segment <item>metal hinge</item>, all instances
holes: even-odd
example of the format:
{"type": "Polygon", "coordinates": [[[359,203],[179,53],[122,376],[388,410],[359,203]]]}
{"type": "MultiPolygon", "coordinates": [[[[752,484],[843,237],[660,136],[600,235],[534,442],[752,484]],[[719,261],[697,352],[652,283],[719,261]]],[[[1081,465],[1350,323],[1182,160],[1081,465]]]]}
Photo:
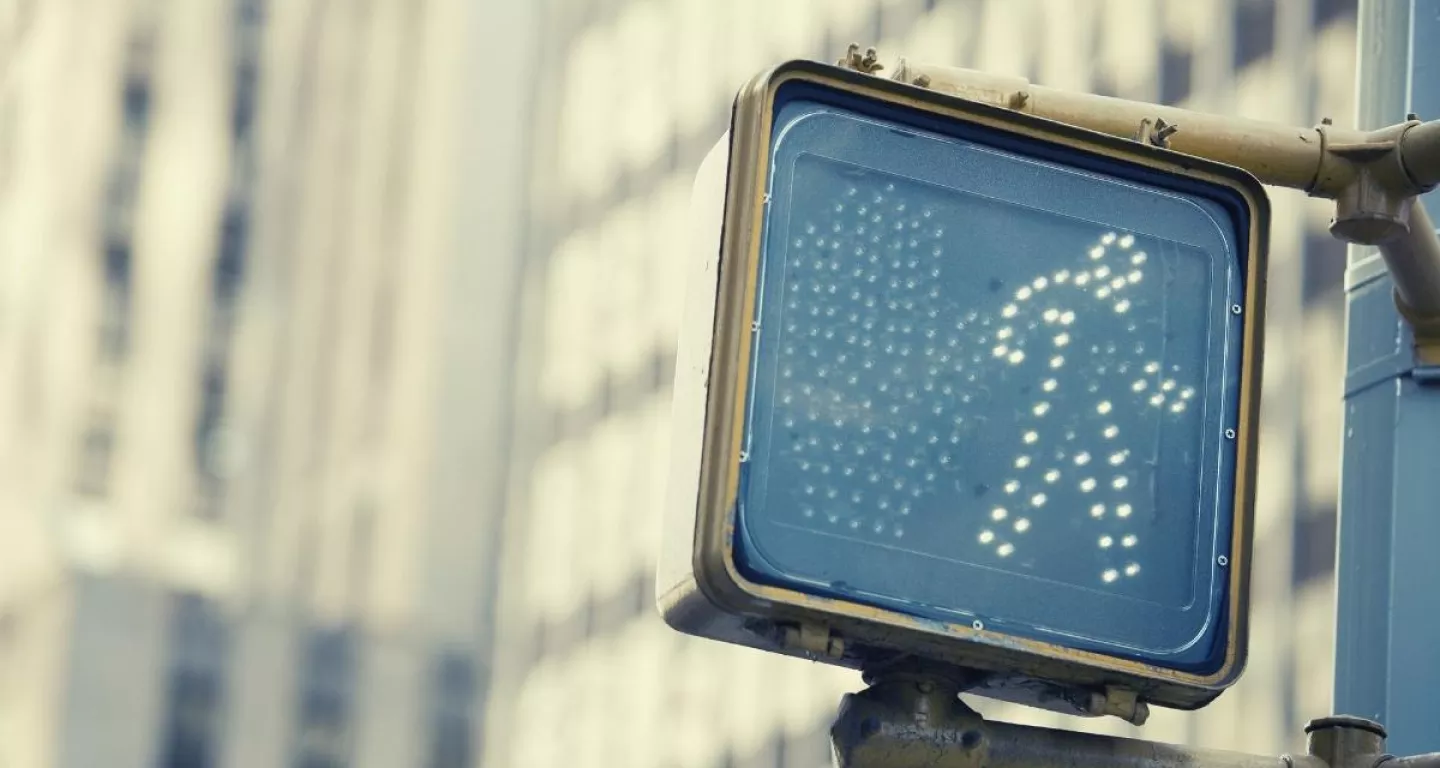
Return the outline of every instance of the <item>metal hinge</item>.
{"type": "Polygon", "coordinates": [[[1109,715],[1114,716],[1138,726],[1145,723],[1149,715],[1149,706],[1141,700],[1135,691],[1117,686],[1107,686],[1104,693],[1096,693],[1092,695],[1089,708],[1092,714],[1100,716],[1109,715]]]}
{"type": "Polygon", "coordinates": [[[843,638],[832,631],[828,625],[803,623],[798,625],[790,624],[782,626],[782,643],[787,646],[801,650],[813,655],[840,658],[844,656],[845,646],[843,638]]]}

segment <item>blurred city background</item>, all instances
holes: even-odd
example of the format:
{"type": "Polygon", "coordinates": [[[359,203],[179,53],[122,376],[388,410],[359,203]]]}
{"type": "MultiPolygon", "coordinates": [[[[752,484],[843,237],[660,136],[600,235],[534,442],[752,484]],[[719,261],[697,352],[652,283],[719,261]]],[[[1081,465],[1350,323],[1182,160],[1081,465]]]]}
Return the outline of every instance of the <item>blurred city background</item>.
{"type": "MultiPolygon", "coordinates": [[[[853,40],[905,57],[1023,75],[1043,84],[1299,124],[1353,123],[1356,0],[331,0],[0,0],[0,768],[558,767],[817,768],[830,764],[825,732],[841,693],[860,688],[858,674],[677,635],[656,617],[653,590],[690,181],[700,159],[725,131],[735,88],[766,65],[790,58],[836,59],[853,40]]],[[[1272,753],[1298,749],[1303,721],[1328,712],[1342,370],[1344,249],[1326,234],[1326,205],[1275,190],[1251,659],[1243,682],[1201,713],[1156,712],[1146,738],[1272,753]]],[[[1118,721],[1087,721],[977,702],[999,718],[1117,733],[1136,732],[1118,721]]]]}

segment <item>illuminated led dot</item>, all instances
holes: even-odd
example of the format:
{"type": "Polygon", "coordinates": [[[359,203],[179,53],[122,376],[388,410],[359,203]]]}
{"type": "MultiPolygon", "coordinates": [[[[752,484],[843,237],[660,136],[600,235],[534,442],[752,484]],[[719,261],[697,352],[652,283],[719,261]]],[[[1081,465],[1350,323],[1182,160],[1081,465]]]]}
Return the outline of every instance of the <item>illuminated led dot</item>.
{"type": "Polygon", "coordinates": [[[1044,480],[1048,483],[1054,483],[1058,481],[1060,477],[1060,471],[1051,469],[1044,476],[1044,480]]]}
{"type": "Polygon", "coordinates": [[[1061,270],[1055,273],[1054,277],[1055,283],[1064,283],[1068,281],[1070,277],[1070,272],[1067,270],[1061,270]]]}
{"type": "Polygon", "coordinates": [[[1032,287],[1037,291],[1046,289],[1048,286],[1048,280],[1043,276],[1035,279],[1032,283],[1032,287]]]}
{"type": "Polygon", "coordinates": [[[1121,300],[1115,304],[1114,310],[1118,313],[1125,313],[1130,309],[1131,305],[1130,300],[1121,300]]]}
{"type": "Polygon", "coordinates": [[[1061,333],[1054,338],[1054,344],[1059,347],[1062,347],[1068,345],[1070,341],[1070,336],[1066,333],[1061,333]]]}
{"type": "Polygon", "coordinates": [[[1002,344],[996,346],[993,350],[993,355],[998,358],[1004,357],[1010,352],[1008,346],[1002,344]]]}
{"type": "Polygon", "coordinates": [[[1111,289],[1107,286],[1102,286],[1095,291],[1095,296],[1100,299],[1105,299],[1109,297],[1111,293],[1111,289]]]}
{"type": "Polygon", "coordinates": [[[1022,286],[1015,294],[1017,300],[1027,300],[1032,296],[1033,292],[1031,288],[1027,286],[1022,286]]]}
{"type": "Polygon", "coordinates": [[[1097,484],[1094,478],[1086,478],[1078,485],[1083,492],[1090,492],[1095,489],[1097,484]]]}
{"type": "Polygon", "coordinates": [[[1048,497],[1044,493],[1040,493],[1033,495],[1030,501],[1033,507],[1042,507],[1046,502],[1048,497]]]}
{"type": "Polygon", "coordinates": [[[1034,444],[1038,439],[1038,433],[1032,430],[1033,431],[1028,431],[1023,435],[1023,439],[1026,444],[1034,444]]]}
{"type": "Polygon", "coordinates": [[[1018,312],[1018,307],[1013,304],[1008,304],[1003,309],[1001,313],[1003,317],[1008,318],[1014,317],[1018,312]]]}
{"type": "Polygon", "coordinates": [[[1119,435],[1118,427],[1114,425],[1108,425],[1103,431],[1104,438],[1112,439],[1119,435]]]}
{"type": "Polygon", "coordinates": [[[1095,278],[1100,279],[1108,277],[1111,271],[1108,266],[1104,266],[1102,265],[1095,270],[1093,274],[1095,278]]]}
{"type": "Polygon", "coordinates": [[[1110,287],[1115,290],[1119,290],[1126,285],[1126,280],[1122,277],[1117,277],[1110,281],[1110,287]]]}
{"type": "Polygon", "coordinates": [[[1132,390],[1137,393],[1145,390],[1148,385],[1146,381],[1142,379],[1135,381],[1132,385],[1132,390]]]}
{"type": "Polygon", "coordinates": [[[1018,456],[1015,461],[1015,467],[1023,469],[1029,466],[1031,462],[1030,456],[1018,456]]]}
{"type": "Polygon", "coordinates": [[[1018,533],[1025,533],[1030,527],[1030,521],[1025,518],[1019,518],[1014,524],[1014,530],[1018,533]]]}
{"type": "Polygon", "coordinates": [[[1132,270],[1127,277],[1129,283],[1134,284],[1139,283],[1142,279],[1142,272],[1139,270],[1132,270]]]}
{"type": "Polygon", "coordinates": [[[1128,478],[1123,476],[1115,477],[1112,483],[1112,487],[1117,490],[1121,490],[1128,486],[1128,478]]]}
{"type": "Polygon", "coordinates": [[[1105,507],[1101,504],[1094,504],[1090,510],[1090,515],[1094,518],[1102,518],[1105,512],[1105,507]]]}
{"type": "Polygon", "coordinates": [[[1089,255],[1092,260],[1097,260],[1103,257],[1105,251],[1103,247],[1095,246],[1089,250],[1089,255]]]}
{"type": "Polygon", "coordinates": [[[989,544],[995,539],[995,535],[992,531],[984,530],[979,533],[978,539],[981,544],[989,544]]]}
{"type": "Polygon", "coordinates": [[[1186,407],[1184,401],[1176,401],[1171,405],[1170,410],[1173,413],[1182,413],[1186,407]]]}
{"type": "Polygon", "coordinates": [[[1113,232],[1108,232],[1101,237],[1101,242],[1105,245],[1109,245],[1115,242],[1117,234],[1113,232]]]}
{"type": "Polygon", "coordinates": [[[1129,548],[1135,546],[1138,540],[1134,534],[1123,536],[1121,542],[1123,547],[1129,548]]]}
{"type": "Polygon", "coordinates": [[[1111,583],[1115,581],[1119,578],[1119,573],[1114,569],[1107,569],[1102,574],[1102,580],[1107,583],[1111,583]]]}
{"type": "Polygon", "coordinates": [[[1047,379],[1042,384],[1042,389],[1046,392],[1053,392],[1058,386],[1057,380],[1053,379],[1047,379]]]}
{"type": "Polygon", "coordinates": [[[1035,405],[1032,410],[1036,417],[1043,416],[1048,412],[1050,408],[1049,404],[1045,402],[1042,402],[1035,405]]]}
{"type": "Polygon", "coordinates": [[[1053,323],[1058,319],[1060,314],[1058,310],[1052,308],[1045,310],[1042,314],[1042,318],[1048,323],[1053,323]]]}
{"type": "Polygon", "coordinates": [[[996,548],[996,553],[1002,557],[1007,557],[1014,552],[1014,546],[1009,543],[1005,543],[996,548]]]}
{"type": "Polygon", "coordinates": [[[1134,243],[1134,236],[1127,234],[1120,238],[1119,243],[1120,248],[1129,249],[1134,243]]]}
{"type": "Polygon", "coordinates": [[[1112,408],[1112,404],[1108,401],[1101,401],[1096,408],[1097,412],[1103,415],[1111,412],[1112,408]]]}
{"type": "Polygon", "coordinates": [[[1057,355],[1050,360],[1050,367],[1053,369],[1057,369],[1063,366],[1064,362],[1063,356],[1059,356],[1057,355]]]}
{"type": "Polygon", "coordinates": [[[1013,329],[1009,327],[1005,327],[997,331],[996,338],[1000,340],[1009,339],[1013,334],[1013,329]]]}
{"type": "Polygon", "coordinates": [[[1149,398],[1149,403],[1153,406],[1158,407],[1164,404],[1165,398],[1163,394],[1156,393],[1149,398]]]}
{"type": "Polygon", "coordinates": [[[1110,548],[1113,544],[1113,538],[1107,534],[1099,538],[1098,542],[1099,548],[1110,548]]]}
{"type": "Polygon", "coordinates": [[[1075,320],[1075,315],[1073,311],[1066,311],[1061,314],[1060,322],[1065,325],[1070,325],[1075,320]]]}
{"type": "Polygon", "coordinates": [[[1120,504],[1116,509],[1116,514],[1122,518],[1128,518],[1132,513],[1133,509],[1130,504],[1120,504]]]}
{"type": "Polygon", "coordinates": [[[1144,371],[1149,374],[1153,374],[1158,372],[1160,367],[1158,362],[1153,361],[1146,363],[1144,367],[1144,371]]]}
{"type": "Polygon", "coordinates": [[[1074,461],[1077,466],[1083,466],[1089,463],[1091,457],[1089,453],[1083,451],[1074,456],[1074,461]]]}
{"type": "Polygon", "coordinates": [[[1180,395],[1182,399],[1189,399],[1193,397],[1195,393],[1194,388],[1187,387],[1181,391],[1180,395]]]}
{"type": "Polygon", "coordinates": [[[1078,286],[1084,286],[1088,284],[1090,277],[1088,273],[1084,272],[1080,272],[1075,277],[1074,284],[1078,286]]]}
{"type": "Polygon", "coordinates": [[[1025,356],[1023,352],[1024,351],[1016,350],[1009,353],[1008,359],[1011,364],[1018,364],[1024,360],[1025,356]]]}
{"type": "Polygon", "coordinates": [[[1130,563],[1125,566],[1125,572],[1126,576],[1133,577],[1137,575],[1140,571],[1140,566],[1136,563],[1130,563]]]}
{"type": "Polygon", "coordinates": [[[1128,456],[1128,451],[1122,451],[1112,454],[1109,458],[1109,463],[1113,466],[1118,466],[1124,462],[1128,456]]]}
{"type": "Polygon", "coordinates": [[[992,510],[991,515],[992,520],[997,521],[1003,521],[1008,515],[1008,511],[1002,507],[997,507],[992,510]]]}

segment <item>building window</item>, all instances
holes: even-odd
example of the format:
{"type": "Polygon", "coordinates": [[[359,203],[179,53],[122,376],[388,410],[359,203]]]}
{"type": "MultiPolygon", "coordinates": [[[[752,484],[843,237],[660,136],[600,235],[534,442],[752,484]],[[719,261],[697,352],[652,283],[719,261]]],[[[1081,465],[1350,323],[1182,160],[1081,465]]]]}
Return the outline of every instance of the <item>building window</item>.
{"type": "Polygon", "coordinates": [[[475,664],[470,653],[461,651],[444,651],[436,657],[432,682],[431,709],[430,715],[431,733],[427,768],[467,768],[475,762],[472,735],[477,689],[475,664]]]}
{"type": "Polygon", "coordinates": [[[1353,19],[1357,11],[1357,0],[1314,0],[1313,13],[1314,26],[1318,29],[1342,19],[1353,19]]]}
{"type": "Polygon", "coordinates": [[[128,349],[132,277],[132,234],[135,205],[138,197],[145,144],[150,124],[151,96],[150,64],[152,44],[148,28],[132,34],[120,100],[122,131],[105,191],[102,243],[103,301],[99,345],[101,360],[113,362],[123,359],[128,349]]]}
{"type": "Polygon", "coordinates": [[[1274,0],[1239,0],[1235,3],[1233,20],[1234,70],[1239,70],[1270,54],[1274,47],[1276,28],[1276,9],[1274,0]]]}
{"type": "Polygon", "coordinates": [[[202,380],[199,412],[196,420],[193,443],[194,458],[203,503],[196,509],[203,510],[201,516],[209,518],[218,507],[218,498],[222,490],[227,460],[223,420],[227,383],[223,361],[212,360],[206,364],[202,380]]]}
{"type": "Polygon", "coordinates": [[[249,239],[250,217],[248,208],[242,200],[228,204],[222,219],[219,238],[219,245],[212,276],[212,293],[215,303],[227,312],[237,296],[244,275],[246,247],[249,239]]]}
{"type": "Polygon", "coordinates": [[[351,763],[353,706],[356,686],[357,652],[356,636],[351,628],[314,628],[307,637],[298,703],[293,768],[347,768],[351,763]]]}
{"type": "Polygon", "coordinates": [[[106,244],[104,256],[104,286],[101,313],[100,349],[102,360],[117,361],[123,358],[128,348],[128,323],[130,304],[131,269],[132,263],[130,242],[127,237],[106,244]]]}
{"type": "Polygon", "coordinates": [[[1317,581],[1333,578],[1337,548],[1338,513],[1336,505],[1332,502],[1327,504],[1306,504],[1301,507],[1295,519],[1293,535],[1292,583],[1298,587],[1317,581]]]}
{"type": "Polygon", "coordinates": [[[172,602],[171,632],[163,754],[159,765],[163,768],[211,768],[220,764],[220,745],[227,689],[226,682],[230,643],[230,627],[218,605],[204,598],[192,595],[177,595],[172,602]]]}
{"type": "Polygon", "coordinates": [[[1167,40],[1161,47],[1159,82],[1160,90],[1159,99],[1161,103],[1169,105],[1177,104],[1189,96],[1192,88],[1193,53],[1188,49],[1180,47],[1167,40]]]}
{"type": "Polygon", "coordinates": [[[113,420],[105,417],[96,417],[87,427],[81,441],[78,474],[76,481],[76,488],[83,496],[104,497],[109,491],[110,473],[115,438],[113,420]]]}
{"type": "Polygon", "coordinates": [[[1309,231],[1305,235],[1302,293],[1302,300],[1306,305],[1327,300],[1337,300],[1343,291],[1344,275],[1347,264],[1345,243],[1323,231],[1309,231]]]}

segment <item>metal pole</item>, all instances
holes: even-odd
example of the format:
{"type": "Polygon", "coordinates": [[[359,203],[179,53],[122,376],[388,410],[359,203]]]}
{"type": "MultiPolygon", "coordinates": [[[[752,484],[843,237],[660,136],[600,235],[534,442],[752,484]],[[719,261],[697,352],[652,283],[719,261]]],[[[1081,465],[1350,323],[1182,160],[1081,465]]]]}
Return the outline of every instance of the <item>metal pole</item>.
{"type": "MultiPolygon", "coordinates": [[[[1337,637],[1334,710],[1385,722],[1390,734],[1390,749],[1401,754],[1440,749],[1433,693],[1440,688],[1440,622],[1435,553],[1440,541],[1440,478],[1435,457],[1440,454],[1440,389],[1422,383],[1435,370],[1417,364],[1407,328],[1395,306],[1392,274],[1374,248],[1352,246],[1347,274],[1347,379],[1337,587],[1337,637]]],[[[1440,115],[1440,69],[1433,60],[1440,38],[1440,3],[1435,0],[1360,0],[1359,79],[1360,126],[1379,126],[1405,117],[1408,111],[1440,115]]],[[[1432,226],[1426,217],[1411,220],[1420,233],[1432,226]]],[[[1411,140],[1433,141],[1424,133],[1411,140]]]]}

